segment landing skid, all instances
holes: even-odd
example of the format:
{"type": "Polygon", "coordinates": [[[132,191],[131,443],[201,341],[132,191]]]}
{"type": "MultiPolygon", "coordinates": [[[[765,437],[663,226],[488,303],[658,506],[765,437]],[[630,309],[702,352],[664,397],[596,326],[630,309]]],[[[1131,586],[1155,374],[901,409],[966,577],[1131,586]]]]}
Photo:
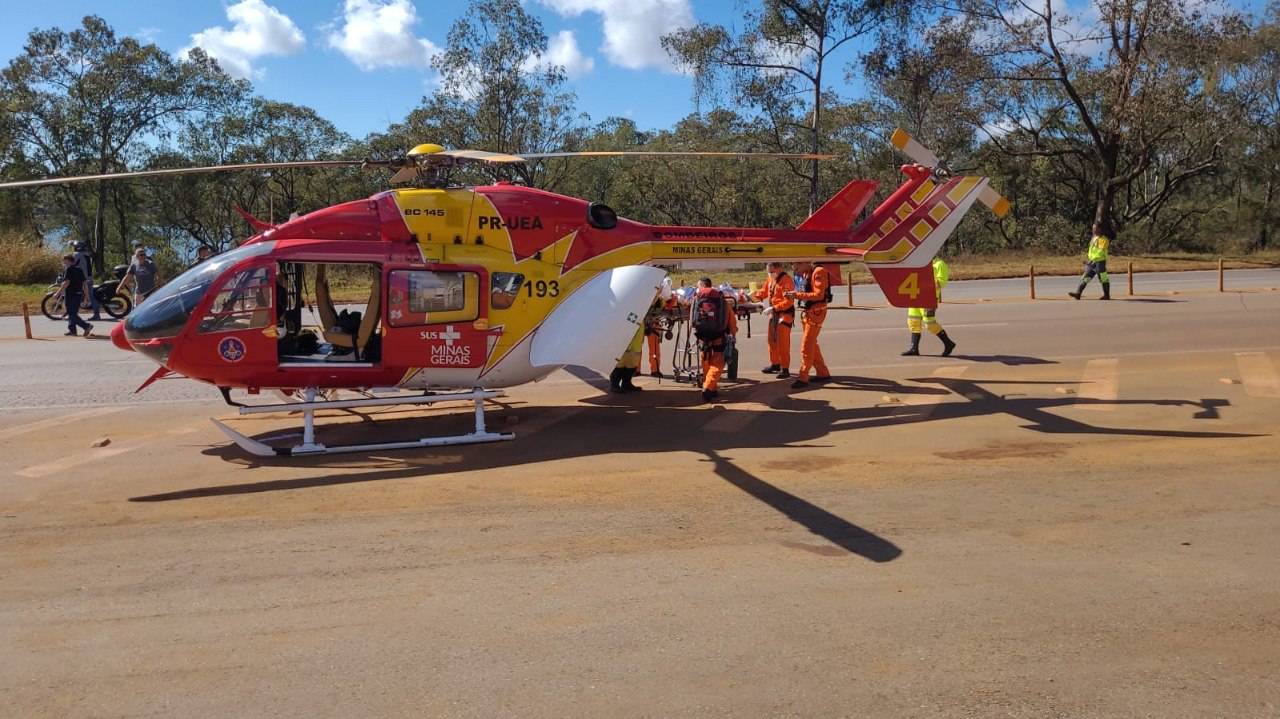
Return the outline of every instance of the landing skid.
{"type": "Polygon", "coordinates": [[[260,457],[281,457],[373,451],[494,442],[514,439],[514,433],[486,431],[484,415],[484,400],[504,395],[503,391],[476,389],[469,392],[402,397],[374,398],[347,400],[315,401],[318,390],[309,387],[306,391],[306,401],[272,405],[242,406],[238,411],[242,415],[276,412],[302,412],[304,416],[303,443],[292,447],[274,447],[248,437],[215,419],[210,420],[245,451],[260,457]],[[476,424],[474,433],[447,437],[431,437],[408,441],[353,445],[326,446],[315,441],[314,414],[316,410],[383,406],[431,404],[444,401],[475,401],[476,424]]]}

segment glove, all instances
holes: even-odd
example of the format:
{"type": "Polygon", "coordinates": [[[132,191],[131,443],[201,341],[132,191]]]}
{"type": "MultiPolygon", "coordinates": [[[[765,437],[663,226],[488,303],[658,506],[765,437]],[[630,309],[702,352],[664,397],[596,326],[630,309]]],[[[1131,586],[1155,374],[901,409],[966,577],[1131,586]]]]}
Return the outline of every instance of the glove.
{"type": "Polygon", "coordinates": [[[767,317],[773,314],[774,310],[772,306],[766,305],[762,310],[762,315],[767,317]]]}

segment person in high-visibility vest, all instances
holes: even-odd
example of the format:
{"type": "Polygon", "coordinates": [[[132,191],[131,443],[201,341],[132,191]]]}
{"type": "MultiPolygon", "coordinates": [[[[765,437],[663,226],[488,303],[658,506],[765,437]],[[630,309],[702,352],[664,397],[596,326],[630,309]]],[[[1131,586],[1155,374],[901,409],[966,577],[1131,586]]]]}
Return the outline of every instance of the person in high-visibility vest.
{"type": "Polygon", "coordinates": [[[636,333],[620,358],[610,377],[610,392],[621,393],[640,391],[644,388],[634,385],[633,379],[637,373],[642,354],[642,347],[644,339],[644,330],[643,325],[636,333]]]}
{"type": "Polygon", "coordinates": [[[1106,235],[1104,226],[1096,222],[1092,227],[1093,236],[1090,242],[1085,263],[1086,269],[1075,292],[1069,292],[1068,295],[1079,301],[1086,286],[1094,275],[1098,275],[1103,291],[1102,300],[1110,300],[1110,284],[1106,266],[1110,241],[1106,235]]]}
{"type": "MultiPolygon", "coordinates": [[[[946,332],[938,322],[936,316],[936,308],[909,308],[907,322],[911,337],[909,348],[900,354],[904,356],[919,356],[919,344],[923,328],[927,327],[929,331],[940,339],[944,345],[942,356],[949,356],[956,347],[956,343],[950,339],[946,332]]],[[[935,258],[932,264],[938,301],[940,304],[942,291],[948,280],[948,265],[940,258],[935,258]]]]}
{"type": "Polygon", "coordinates": [[[769,318],[767,340],[770,356],[770,365],[762,369],[762,373],[771,374],[776,373],[779,380],[789,378],[791,332],[795,316],[794,301],[786,297],[786,293],[794,290],[795,284],[780,262],[770,262],[767,267],[768,277],[763,287],[751,297],[755,300],[764,303],[763,313],[769,318]]]}
{"type": "Polygon", "coordinates": [[[797,379],[790,385],[794,389],[808,387],[811,370],[814,374],[814,380],[820,382],[831,378],[831,374],[823,359],[817,340],[832,297],[829,278],[825,268],[806,261],[795,262],[795,270],[800,280],[798,289],[784,293],[784,297],[797,300],[802,312],[802,361],[797,379]]]}

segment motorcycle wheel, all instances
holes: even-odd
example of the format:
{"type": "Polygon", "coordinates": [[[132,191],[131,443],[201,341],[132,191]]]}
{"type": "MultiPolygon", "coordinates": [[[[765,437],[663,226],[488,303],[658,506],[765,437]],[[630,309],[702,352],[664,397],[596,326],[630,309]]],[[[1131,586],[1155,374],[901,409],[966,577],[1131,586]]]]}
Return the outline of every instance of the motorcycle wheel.
{"type": "Polygon", "coordinates": [[[107,312],[107,314],[116,319],[121,319],[128,315],[132,308],[132,303],[129,297],[122,294],[116,294],[106,301],[101,303],[101,308],[107,312]]]}
{"type": "Polygon", "coordinates": [[[42,301],[41,306],[42,313],[49,319],[55,321],[65,320],[67,316],[64,297],[60,296],[55,297],[52,292],[45,295],[42,301]]]}

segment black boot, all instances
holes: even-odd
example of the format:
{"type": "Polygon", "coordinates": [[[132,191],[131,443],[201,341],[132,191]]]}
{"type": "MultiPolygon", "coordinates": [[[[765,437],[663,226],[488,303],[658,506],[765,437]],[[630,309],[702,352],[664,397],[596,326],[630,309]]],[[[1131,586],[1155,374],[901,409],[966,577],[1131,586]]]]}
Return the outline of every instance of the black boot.
{"type": "Polygon", "coordinates": [[[778,373],[780,370],[780,366],[776,364],[772,364],[761,369],[762,373],[771,374],[778,373]]]}
{"type": "Polygon", "coordinates": [[[920,332],[911,332],[911,340],[909,348],[901,353],[901,356],[919,356],[919,344],[921,336],[920,332]]]}
{"type": "Polygon", "coordinates": [[[628,371],[623,368],[616,368],[612,371],[609,379],[610,383],[609,391],[615,393],[623,393],[625,391],[621,384],[624,373],[628,371]]]}
{"type": "Polygon", "coordinates": [[[951,340],[950,340],[945,330],[942,330],[937,336],[944,344],[944,348],[941,356],[950,356],[957,344],[951,340]]]}
{"type": "Polygon", "coordinates": [[[1077,300],[1080,300],[1087,283],[1087,281],[1080,283],[1076,291],[1074,292],[1070,292],[1067,294],[1077,300]]]}
{"type": "Polygon", "coordinates": [[[633,379],[636,375],[638,371],[638,368],[629,368],[625,370],[621,380],[621,389],[626,392],[636,392],[641,391],[644,389],[638,386],[633,383],[633,379]]]}
{"type": "Polygon", "coordinates": [[[1110,282],[1102,282],[1103,296],[1099,299],[1106,300],[1110,300],[1110,282]]]}

